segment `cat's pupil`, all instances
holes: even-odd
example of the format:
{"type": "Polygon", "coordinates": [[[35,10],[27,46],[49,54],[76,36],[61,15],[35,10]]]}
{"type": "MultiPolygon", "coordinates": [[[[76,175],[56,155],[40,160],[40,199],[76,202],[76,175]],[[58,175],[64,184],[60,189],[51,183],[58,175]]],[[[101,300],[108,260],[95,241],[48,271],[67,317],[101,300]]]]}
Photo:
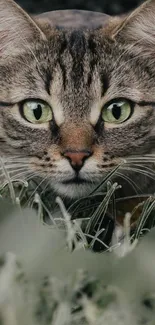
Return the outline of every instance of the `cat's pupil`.
{"type": "Polygon", "coordinates": [[[42,114],[42,108],[40,104],[38,104],[36,108],[33,110],[35,118],[37,119],[35,120],[39,120],[41,118],[42,114]]]}
{"type": "Polygon", "coordinates": [[[113,104],[112,111],[112,113],[115,119],[118,120],[120,119],[121,115],[121,107],[116,104],[113,104]]]}

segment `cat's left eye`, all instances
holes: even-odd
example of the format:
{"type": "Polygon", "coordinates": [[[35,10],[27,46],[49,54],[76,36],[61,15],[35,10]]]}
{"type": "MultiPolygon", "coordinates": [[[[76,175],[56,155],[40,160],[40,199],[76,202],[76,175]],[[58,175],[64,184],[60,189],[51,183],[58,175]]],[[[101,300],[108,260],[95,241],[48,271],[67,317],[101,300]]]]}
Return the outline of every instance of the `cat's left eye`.
{"type": "Polygon", "coordinates": [[[132,112],[132,105],[129,101],[125,100],[117,100],[119,101],[115,101],[109,105],[103,108],[102,117],[102,118],[105,122],[110,123],[119,124],[125,122],[131,116],[132,112]]]}
{"type": "Polygon", "coordinates": [[[29,122],[35,124],[47,123],[48,122],[51,120],[52,120],[52,111],[49,105],[48,104],[41,101],[37,101],[29,100],[30,101],[26,101],[22,104],[21,109],[22,116],[29,122]]]}

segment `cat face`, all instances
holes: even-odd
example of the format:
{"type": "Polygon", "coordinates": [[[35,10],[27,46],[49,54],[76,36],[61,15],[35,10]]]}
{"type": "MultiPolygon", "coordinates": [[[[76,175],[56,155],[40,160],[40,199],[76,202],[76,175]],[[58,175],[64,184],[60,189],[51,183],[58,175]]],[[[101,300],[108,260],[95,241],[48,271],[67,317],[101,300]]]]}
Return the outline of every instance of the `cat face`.
{"type": "Polygon", "coordinates": [[[71,197],[79,197],[91,191],[103,178],[106,172],[119,164],[123,165],[125,160],[134,155],[139,156],[153,152],[153,147],[155,132],[155,66],[154,49],[152,43],[152,27],[155,34],[154,25],[148,26],[148,13],[155,9],[154,1],[140,8],[125,20],[109,19],[109,23],[103,28],[91,30],[73,29],[55,29],[46,24],[35,22],[24,12],[10,0],[2,0],[0,6],[0,140],[0,153],[4,160],[12,178],[39,176],[48,181],[51,187],[60,195],[71,197]],[[143,21],[143,27],[139,24],[143,14],[143,21]],[[9,17],[6,24],[3,17],[9,17]],[[152,6],[151,11],[146,8],[152,6]]]}

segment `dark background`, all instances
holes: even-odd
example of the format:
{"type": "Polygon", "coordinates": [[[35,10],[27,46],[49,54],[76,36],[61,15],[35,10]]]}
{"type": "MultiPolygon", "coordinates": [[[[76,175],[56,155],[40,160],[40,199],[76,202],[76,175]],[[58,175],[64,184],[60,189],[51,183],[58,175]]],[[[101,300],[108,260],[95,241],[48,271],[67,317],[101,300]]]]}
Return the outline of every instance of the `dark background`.
{"type": "Polygon", "coordinates": [[[39,13],[48,11],[52,10],[67,9],[77,9],[90,10],[103,12],[114,15],[117,14],[121,14],[129,11],[137,6],[145,0],[16,0],[19,4],[29,12],[32,13],[39,13]]]}

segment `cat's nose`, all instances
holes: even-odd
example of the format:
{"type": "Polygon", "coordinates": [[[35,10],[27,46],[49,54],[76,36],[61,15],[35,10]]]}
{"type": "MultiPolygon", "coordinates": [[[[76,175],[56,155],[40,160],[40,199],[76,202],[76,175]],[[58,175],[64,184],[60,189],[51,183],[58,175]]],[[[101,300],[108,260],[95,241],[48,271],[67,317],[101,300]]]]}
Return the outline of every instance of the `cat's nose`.
{"type": "Polygon", "coordinates": [[[78,151],[74,150],[66,150],[62,153],[64,157],[68,159],[73,169],[77,172],[81,169],[84,164],[85,160],[91,156],[92,154],[92,152],[88,150],[82,150],[78,151]]]}

